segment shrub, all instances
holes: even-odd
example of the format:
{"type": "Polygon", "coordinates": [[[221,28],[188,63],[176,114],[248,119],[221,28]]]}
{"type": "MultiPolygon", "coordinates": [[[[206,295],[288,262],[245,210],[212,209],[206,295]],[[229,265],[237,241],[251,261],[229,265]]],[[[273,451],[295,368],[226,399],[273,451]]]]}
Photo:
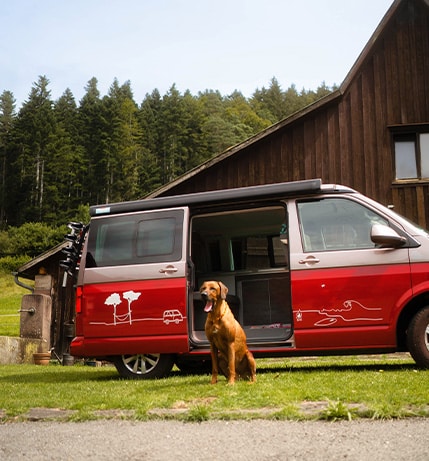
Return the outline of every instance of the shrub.
{"type": "Polygon", "coordinates": [[[17,271],[17,269],[26,263],[32,258],[26,255],[21,255],[19,256],[8,256],[0,258],[0,274],[9,274],[17,271]]]}
{"type": "Polygon", "coordinates": [[[8,231],[10,241],[9,244],[9,252],[18,255],[28,255],[31,257],[38,255],[60,243],[64,240],[64,236],[67,232],[66,226],[54,228],[43,223],[37,222],[29,222],[31,223],[26,223],[19,227],[11,227],[8,231]]]}

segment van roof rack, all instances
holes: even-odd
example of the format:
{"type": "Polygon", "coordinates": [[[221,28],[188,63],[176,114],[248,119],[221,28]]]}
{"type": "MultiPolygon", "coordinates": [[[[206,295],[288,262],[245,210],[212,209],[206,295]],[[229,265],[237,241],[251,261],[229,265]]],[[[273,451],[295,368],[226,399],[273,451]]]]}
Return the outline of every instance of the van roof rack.
{"type": "Polygon", "coordinates": [[[251,201],[257,199],[271,199],[293,195],[305,195],[320,192],[322,188],[322,179],[305,180],[279,183],[218,190],[154,198],[100,205],[95,205],[90,207],[90,216],[106,215],[175,207],[182,206],[192,206],[223,202],[251,201]]]}

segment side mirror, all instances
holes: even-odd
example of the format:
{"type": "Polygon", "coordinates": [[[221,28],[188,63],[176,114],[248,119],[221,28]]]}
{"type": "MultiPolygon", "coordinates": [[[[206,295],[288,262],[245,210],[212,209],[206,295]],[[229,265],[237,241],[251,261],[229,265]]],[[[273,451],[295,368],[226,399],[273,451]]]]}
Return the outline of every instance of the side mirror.
{"type": "Polygon", "coordinates": [[[374,224],[371,229],[371,240],[381,248],[399,248],[403,246],[407,243],[407,239],[405,237],[401,236],[393,229],[387,226],[380,224],[374,224]]]}

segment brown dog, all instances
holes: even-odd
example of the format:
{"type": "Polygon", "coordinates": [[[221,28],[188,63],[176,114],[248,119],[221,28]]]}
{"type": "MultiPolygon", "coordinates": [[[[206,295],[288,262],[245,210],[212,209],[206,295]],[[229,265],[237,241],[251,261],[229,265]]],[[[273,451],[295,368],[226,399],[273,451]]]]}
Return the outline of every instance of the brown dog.
{"type": "Polygon", "coordinates": [[[228,384],[234,384],[236,377],[249,378],[253,383],[256,379],[256,364],[253,355],[247,348],[245,332],[235,318],[226,301],[226,297],[228,289],[223,283],[214,281],[205,281],[200,288],[200,293],[205,305],[204,311],[208,313],[205,325],[205,332],[210,344],[212,364],[212,384],[217,383],[219,370],[228,378],[228,384]]]}

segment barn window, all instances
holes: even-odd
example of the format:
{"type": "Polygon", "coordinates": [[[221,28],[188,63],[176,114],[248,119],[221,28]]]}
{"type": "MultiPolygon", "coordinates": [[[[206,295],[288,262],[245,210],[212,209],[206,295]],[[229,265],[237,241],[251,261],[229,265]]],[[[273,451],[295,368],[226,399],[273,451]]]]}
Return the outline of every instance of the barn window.
{"type": "Polygon", "coordinates": [[[429,133],[424,133],[420,134],[420,142],[421,162],[421,176],[425,178],[429,178],[429,133]]]}
{"type": "Polygon", "coordinates": [[[394,134],[395,175],[396,180],[419,179],[429,179],[429,132],[423,132],[411,133],[402,133],[394,134]]]}

